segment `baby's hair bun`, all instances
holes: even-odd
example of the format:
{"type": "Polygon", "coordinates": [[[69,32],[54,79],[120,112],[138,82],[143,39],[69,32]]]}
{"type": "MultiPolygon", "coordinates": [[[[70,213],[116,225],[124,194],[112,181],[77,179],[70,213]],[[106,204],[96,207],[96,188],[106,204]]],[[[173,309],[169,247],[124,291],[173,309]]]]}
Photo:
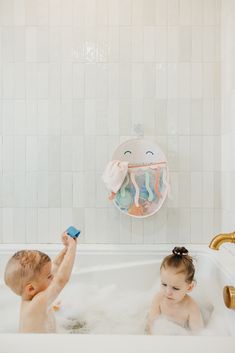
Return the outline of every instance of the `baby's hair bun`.
{"type": "Polygon", "coordinates": [[[174,247],[174,249],[172,251],[173,254],[179,256],[184,256],[188,254],[188,250],[184,247],[174,247]]]}

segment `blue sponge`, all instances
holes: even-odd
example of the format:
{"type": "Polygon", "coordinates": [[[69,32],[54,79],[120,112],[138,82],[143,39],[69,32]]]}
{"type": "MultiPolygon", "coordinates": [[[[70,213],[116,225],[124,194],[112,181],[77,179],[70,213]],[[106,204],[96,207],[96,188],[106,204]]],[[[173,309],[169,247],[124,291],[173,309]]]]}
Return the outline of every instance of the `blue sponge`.
{"type": "Polygon", "coordinates": [[[76,227],[70,226],[66,231],[67,234],[73,238],[77,238],[80,234],[80,231],[75,228],[76,227]]]}

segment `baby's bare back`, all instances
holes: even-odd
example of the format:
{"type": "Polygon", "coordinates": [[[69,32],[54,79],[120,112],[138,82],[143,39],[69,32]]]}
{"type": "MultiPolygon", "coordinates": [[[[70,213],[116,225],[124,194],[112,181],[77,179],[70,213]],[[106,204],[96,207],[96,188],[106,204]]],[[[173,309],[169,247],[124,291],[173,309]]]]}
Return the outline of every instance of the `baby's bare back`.
{"type": "Polygon", "coordinates": [[[31,301],[22,301],[21,305],[20,316],[19,328],[19,332],[24,333],[56,333],[56,323],[54,315],[52,309],[44,306],[46,305],[40,305],[31,301]]]}

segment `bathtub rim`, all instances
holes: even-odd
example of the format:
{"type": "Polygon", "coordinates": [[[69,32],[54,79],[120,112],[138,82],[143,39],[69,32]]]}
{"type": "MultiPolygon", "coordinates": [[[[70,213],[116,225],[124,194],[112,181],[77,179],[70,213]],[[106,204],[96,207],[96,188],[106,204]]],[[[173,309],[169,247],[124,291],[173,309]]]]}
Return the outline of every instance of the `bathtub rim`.
{"type": "MultiPolygon", "coordinates": [[[[113,244],[79,244],[77,250],[77,256],[82,255],[95,255],[93,254],[102,255],[108,254],[129,255],[152,255],[157,254],[163,256],[170,253],[175,245],[171,243],[153,244],[113,244]]],[[[184,246],[189,250],[190,254],[194,256],[195,254],[207,256],[222,270],[227,277],[231,279],[231,283],[229,284],[235,285],[235,271],[233,270],[235,267],[235,256],[230,252],[228,247],[222,245],[219,251],[210,249],[207,244],[176,244],[184,246]]],[[[37,249],[48,253],[54,255],[62,249],[63,245],[60,243],[34,243],[30,244],[22,243],[2,243],[0,246],[0,254],[11,254],[22,249],[37,249]]]]}
{"type": "Polygon", "coordinates": [[[85,353],[136,353],[156,353],[160,348],[162,353],[182,353],[182,344],[185,351],[189,353],[194,353],[203,352],[206,347],[206,352],[211,353],[220,353],[226,349],[226,353],[234,353],[235,337],[226,337],[188,336],[168,336],[124,335],[92,335],[92,339],[90,335],[48,334],[0,334],[1,342],[0,353],[31,353],[33,348],[34,353],[51,353],[55,351],[55,343],[57,342],[56,353],[64,353],[65,349],[72,353],[77,353],[79,347],[79,351],[85,353]]]}

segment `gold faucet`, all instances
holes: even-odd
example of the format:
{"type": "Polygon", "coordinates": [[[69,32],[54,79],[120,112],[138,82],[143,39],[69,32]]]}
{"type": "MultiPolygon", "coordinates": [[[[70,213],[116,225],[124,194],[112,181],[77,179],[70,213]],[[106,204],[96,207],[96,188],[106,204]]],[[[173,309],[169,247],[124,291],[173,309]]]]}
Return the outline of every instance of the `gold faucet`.
{"type": "Polygon", "coordinates": [[[231,233],[229,233],[219,234],[214,237],[211,241],[209,245],[210,248],[214,250],[219,250],[220,246],[224,243],[226,242],[235,243],[235,231],[231,233]]]}
{"type": "MultiPolygon", "coordinates": [[[[235,243],[235,231],[231,233],[217,234],[211,241],[209,245],[210,248],[214,250],[219,250],[220,246],[224,243],[226,242],[235,243]]],[[[230,309],[235,309],[235,288],[232,286],[225,286],[223,290],[223,296],[225,305],[230,309]]]]}
{"type": "Polygon", "coordinates": [[[235,309],[235,288],[232,286],[225,286],[223,290],[223,294],[224,302],[227,308],[231,309],[235,309]]]}

